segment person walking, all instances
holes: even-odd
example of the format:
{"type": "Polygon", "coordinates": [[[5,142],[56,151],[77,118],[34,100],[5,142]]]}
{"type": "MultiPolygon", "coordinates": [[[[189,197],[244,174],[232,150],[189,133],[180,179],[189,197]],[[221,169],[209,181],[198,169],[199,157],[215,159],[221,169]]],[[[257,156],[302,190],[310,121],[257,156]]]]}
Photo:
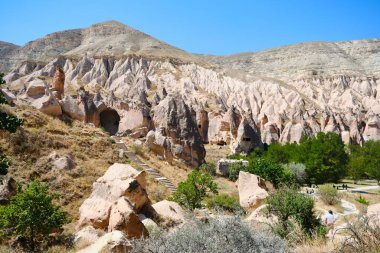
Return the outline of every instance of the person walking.
{"type": "Polygon", "coordinates": [[[331,231],[332,236],[334,232],[334,230],[333,232],[334,228],[334,224],[335,220],[334,215],[332,210],[329,210],[327,214],[326,213],[325,223],[328,229],[327,234],[327,236],[330,232],[331,231]]]}

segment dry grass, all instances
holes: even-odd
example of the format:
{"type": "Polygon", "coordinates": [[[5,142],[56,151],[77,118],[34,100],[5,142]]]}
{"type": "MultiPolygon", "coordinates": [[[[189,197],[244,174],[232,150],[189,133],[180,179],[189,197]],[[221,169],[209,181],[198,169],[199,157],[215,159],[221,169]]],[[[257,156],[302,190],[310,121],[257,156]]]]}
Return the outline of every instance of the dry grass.
{"type": "Polygon", "coordinates": [[[168,199],[171,195],[171,191],[166,187],[162,184],[156,181],[153,177],[149,176],[147,176],[147,185],[146,190],[150,200],[151,200],[153,204],[163,200],[168,199]]]}
{"type": "MultiPolygon", "coordinates": [[[[178,185],[178,183],[183,181],[187,179],[187,175],[192,169],[184,163],[177,161],[175,161],[171,164],[164,160],[159,159],[154,153],[144,149],[141,150],[145,151],[141,153],[139,152],[135,154],[145,163],[149,166],[159,171],[161,175],[169,179],[174,185],[178,185]]],[[[134,147],[134,139],[127,137],[123,137],[123,140],[128,147],[134,147]]],[[[135,150],[130,150],[133,151],[135,150]]]]}
{"type": "Polygon", "coordinates": [[[85,198],[89,196],[92,187],[92,183],[103,174],[110,165],[116,162],[127,162],[126,158],[118,158],[118,149],[108,139],[108,135],[100,129],[76,121],[70,122],[65,122],[57,118],[53,118],[28,107],[22,106],[10,109],[17,115],[25,120],[24,126],[14,134],[2,133],[0,141],[1,147],[4,152],[12,162],[9,171],[9,175],[13,177],[21,184],[26,184],[36,179],[40,180],[49,184],[52,191],[61,195],[59,203],[69,216],[74,223],[78,218],[79,207],[85,198]],[[71,171],[53,169],[51,162],[48,161],[48,156],[52,151],[56,151],[59,155],[68,154],[72,157],[77,166],[71,171]]]}
{"type": "Polygon", "coordinates": [[[231,152],[231,151],[228,145],[222,146],[217,145],[205,144],[206,154],[205,160],[208,162],[212,162],[216,163],[221,159],[226,158],[231,152]]]}
{"type": "Polygon", "coordinates": [[[300,245],[298,245],[294,248],[292,252],[297,253],[324,253],[333,252],[333,250],[337,247],[330,241],[326,241],[316,240],[314,241],[310,241],[300,245]]]}

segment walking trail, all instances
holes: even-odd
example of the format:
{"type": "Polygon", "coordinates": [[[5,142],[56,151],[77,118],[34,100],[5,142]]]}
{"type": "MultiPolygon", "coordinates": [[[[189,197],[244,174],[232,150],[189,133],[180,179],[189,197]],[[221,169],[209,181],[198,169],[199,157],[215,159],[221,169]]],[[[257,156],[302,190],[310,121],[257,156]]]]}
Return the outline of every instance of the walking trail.
{"type": "Polygon", "coordinates": [[[136,155],[136,154],[132,152],[127,150],[127,147],[120,137],[114,136],[112,136],[119,148],[119,152],[122,153],[126,154],[129,159],[130,159],[139,166],[141,167],[150,175],[157,181],[161,183],[169,189],[172,193],[176,192],[176,188],[167,178],[162,176],[159,172],[159,171],[155,169],[150,167],[139,159],[136,155]]]}

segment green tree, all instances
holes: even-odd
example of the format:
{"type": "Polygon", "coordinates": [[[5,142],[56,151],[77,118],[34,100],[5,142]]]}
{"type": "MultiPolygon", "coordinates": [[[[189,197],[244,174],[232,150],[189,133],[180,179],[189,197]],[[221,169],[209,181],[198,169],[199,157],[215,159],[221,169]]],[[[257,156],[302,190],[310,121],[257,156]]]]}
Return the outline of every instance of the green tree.
{"type": "Polygon", "coordinates": [[[368,172],[368,173],[372,179],[378,180],[377,181],[380,186],[380,141],[375,141],[372,140],[365,142],[361,151],[366,161],[364,171],[368,172]]]}
{"type": "Polygon", "coordinates": [[[213,181],[211,176],[205,172],[204,174],[199,171],[199,169],[194,169],[188,176],[186,181],[179,183],[177,190],[173,196],[173,200],[178,203],[191,210],[201,207],[201,202],[207,194],[208,192],[217,193],[217,184],[213,181]]]}
{"type": "Polygon", "coordinates": [[[298,162],[303,163],[306,167],[306,171],[310,182],[314,182],[320,184],[326,182],[337,182],[346,175],[346,166],[348,162],[348,155],[345,151],[345,147],[339,135],[331,132],[326,133],[320,132],[315,136],[302,138],[300,142],[299,149],[300,157],[298,162]]]}
{"type": "Polygon", "coordinates": [[[362,179],[365,174],[366,170],[366,158],[362,156],[358,156],[354,155],[356,156],[351,156],[347,167],[348,169],[348,175],[353,179],[355,184],[356,184],[358,180],[362,179]]]}
{"type": "Polygon", "coordinates": [[[284,187],[269,195],[266,200],[267,206],[266,210],[268,214],[278,217],[278,221],[273,228],[280,236],[284,237],[289,234],[292,229],[295,221],[309,234],[312,234],[321,224],[320,220],[316,218],[316,216],[313,210],[314,208],[314,200],[311,198],[297,191],[297,189],[293,188],[284,187]]]}
{"type": "Polygon", "coordinates": [[[263,157],[277,163],[284,164],[292,162],[297,161],[299,160],[298,149],[298,145],[293,143],[287,143],[283,145],[280,144],[280,143],[276,143],[269,146],[267,152],[264,152],[263,157]]]}
{"type": "Polygon", "coordinates": [[[259,176],[266,180],[269,180],[277,189],[280,185],[281,184],[285,184],[289,185],[293,184],[296,180],[295,181],[295,176],[290,170],[286,169],[282,166],[281,165],[271,161],[271,160],[260,158],[249,164],[249,165],[246,169],[246,171],[252,174],[258,175],[259,176]]]}
{"type": "Polygon", "coordinates": [[[52,201],[58,196],[54,195],[49,195],[48,190],[48,186],[44,186],[39,182],[33,182],[28,185],[24,191],[19,190],[19,191],[16,195],[12,197],[9,204],[4,206],[0,206],[0,232],[2,236],[21,235],[27,238],[31,250],[34,251],[36,247],[36,242],[41,240],[54,231],[61,228],[67,221],[66,215],[61,211],[59,206],[55,205],[52,201]]]}
{"type": "Polygon", "coordinates": [[[366,173],[380,184],[380,141],[369,140],[364,143],[362,147],[355,145],[350,145],[350,152],[351,154],[349,164],[348,163],[349,175],[355,180],[359,179],[366,173]]]}

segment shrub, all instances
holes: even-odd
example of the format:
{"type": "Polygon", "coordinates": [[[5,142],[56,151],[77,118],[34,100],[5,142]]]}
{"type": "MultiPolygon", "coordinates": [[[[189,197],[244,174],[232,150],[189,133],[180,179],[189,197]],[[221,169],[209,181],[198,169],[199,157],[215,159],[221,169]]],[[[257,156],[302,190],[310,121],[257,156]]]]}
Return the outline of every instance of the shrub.
{"type": "Polygon", "coordinates": [[[209,175],[215,176],[216,174],[216,167],[215,163],[207,162],[208,163],[203,163],[199,168],[201,172],[211,174],[209,175]]]}
{"type": "Polygon", "coordinates": [[[363,217],[356,220],[348,223],[345,227],[338,230],[337,232],[343,232],[345,235],[344,240],[336,251],[339,252],[346,253],[369,252],[380,252],[380,226],[379,222],[371,222],[373,221],[371,217],[367,219],[363,217]]]}
{"type": "Polygon", "coordinates": [[[306,168],[303,164],[299,163],[291,163],[284,165],[284,169],[285,168],[291,171],[294,175],[296,182],[300,185],[302,185],[306,183],[307,179],[306,168]]]}
{"type": "Polygon", "coordinates": [[[238,200],[237,199],[226,194],[222,194],[218,195],[214,195],[208,198],[206,198],[205,202],[207,208],[217,210],[222,210],[235,213],[236,212],[243,212],[243,210],[240,205],[238,200]]]}
{"type": "Polygon", "coordinates": [[[268,231],[253,228],[251,225],[242,221],[237,217],[219,217],[216,219],[209,218],[206,222],[196,220],[171,233],[164,233],[154,237],[132,241],[132,253],[161,253],[172,252],[191,253],[195,252],[204,253],[225,253],[229,252],[242,253],[248,253],[261,252],[265,253],[274,252],[274,253],[287,252],[287,246],[286,241],[272,234],[268,231]]]}
{"type": "Polygon", "coordinates": [[[131,146],[131,150],[134,154],[142,156],[144,155],[143,149],[141,145],[132,144],[131,146]]]}
{"type": "Polygon", "coordinates": [[[321,185],[318,189],[318,193],[320,197],[320,198],[325,204],[330,205],[334,205],[338,203],[340,201],[341,197],[336,188],[332,187],[332,185],[321,185]]]}
{"type": "Polygon", "coordinates": [[[0,206],[0,235],[5,236],[18,235],[25,236],[31,251],[35,250],[36,243],[47,237],[51,233],[56,230],[61,228],[67,221],[65,214],[60,211],[60,207],[55,205],[52,201],[57,196],[52,196],[48,194],[48,187],[42,185],[38,182],[34,182],[29,184],[24,191],[19,191],[16,195],[12,197],[9,204],[5,206],[0,206]]]}
{"type": "Polygon", "coordinates": [[[242,162],[236,162],[238,163],[233,163],[229,166],[228,175],[229,180],[234,181],[236,181],[237,180],[239,176],[239,172],[241,171],[245,171],[247,168],[244,166],[243,166],[242,162]]]}
{"type": "Polygon", "coordinates": [[[369,205],[369,201],[360,195],[359,198],[355,199],[356,201],[364,205],[369,205]]]}
{"type": "Polygon", "coordinates": [[[293,188],[284,187],[269,195],[266,200],[267,206],[266,211],[268,215],[273,215],[278,217],[278,221],[273,228],[276,233],[285,238],[294,227],[294,222],[296,222],[304,231],[310,235],[314,233],[318,229],[321,224],[320,220],[316,218],[316,216],[313,210],[314,206],[314,203],[313,199],[299,192],[293,188]]]}
{"type": "Polygon", "coordinates": [[[10,162],[5,155],[1,154],[1,151],[0,153],[0,175],[6,175],[8,172],[8,168],[10,164],[10,162]]]}
{"type": "Polygon", "coordinates": [[[202,174],[198,169],[194,169],[188,176],[186,181],[179,183],[177,190],[174,194],[172,200],[189,209],[192,210],[202,207],[201,202],[207,194],[208,192],[217,193],[217,186],[210,175],[206,173],[202,174]]]}

